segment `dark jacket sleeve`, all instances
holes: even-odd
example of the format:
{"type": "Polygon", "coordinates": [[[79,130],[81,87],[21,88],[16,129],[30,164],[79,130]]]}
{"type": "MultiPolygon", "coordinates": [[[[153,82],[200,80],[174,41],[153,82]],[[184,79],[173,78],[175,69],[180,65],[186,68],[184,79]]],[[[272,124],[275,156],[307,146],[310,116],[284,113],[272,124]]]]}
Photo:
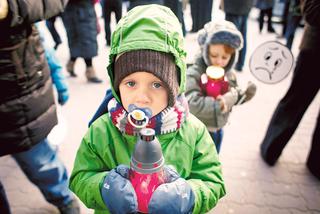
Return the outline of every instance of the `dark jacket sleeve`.
{"type": "Polygon", "coordinates": [[[111,89],[108,89],[106,92],[106,94],[102,102],[96,111],[94,115],[90,121],[89,122],[89,126],[88,124],[89,128],[91,124],[99,117],[104,114],[108,112],[108,108],[107,107],[109,102],[113,97],[111,89]]]}
{"type": "Polygon", "coordinates": [[[320,1],[318,0],[306,0],[304,4],[303,12],[305,17],[306,22],[312,26],[316,27],[320,27],[320,1]]]}
{"type": "Polygon", "coordinates": [[[9,11],[10,27],[14,27],[23,24],[30,24],[43,19],[47,19],[56,15],[62,12],[68,0],[45,0],[41,1],[37,0],[8,0],[9,6],[9,11]]]}

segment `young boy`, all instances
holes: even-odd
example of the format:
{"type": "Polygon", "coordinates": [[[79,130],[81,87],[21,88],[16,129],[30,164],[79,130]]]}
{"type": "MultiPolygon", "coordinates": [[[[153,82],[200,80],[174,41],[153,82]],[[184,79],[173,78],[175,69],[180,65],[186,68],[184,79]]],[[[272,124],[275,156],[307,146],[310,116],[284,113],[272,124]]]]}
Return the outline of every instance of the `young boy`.
{"type": "Polygon", "coordinates": [[[186,75],[185,52],[183,48],[183,38],[179,21],[169,9],[163,6],[155,5],[136,6],[120,20],[113,34],[110,53],[108,71],[110,78],[110,83],[114,97],[108,102],[108,114],[104,114],[92,123],[83,139],[77,154],[70,181],[70,188],[84,203],[87,207],[95,209],[96,213],[136,213],[138,207],[136,194],[128,178],[130,159],[136,142],[139,129],[134,128],[128,121],[128,113],[132,108],[147,109],[152,114],[147,127],[154,129],[161,146],[166,165],[173,166],[164,168],[167,176],[166,182],[158,187],[152,195],[148,208],[150,213],[204,213],[213,208],[221,197],[225,195],[224,183],[222,178],[221,167],[214,145],[206,128],[196,117],[188,113],[187,102],[182,94],[185,87],[186,75]]]}
{"type": "Polygon", "coordinates": [[[207,23],[203,29],[198,32],[198,41],[201,48],[201,53],[195,57],[195,63],[187,69],[187,83],[186,96],[188,100],[190,111],[204,123],[205,123],[216,146],[217,151],[219,152],[222,140],[223,132],[222,127],[227,123],[229,115],[234,104],[241,104],[249,100],[254,96],[257,87],[251,83],[249,83],[245,93],[238,87],[235,73],[231,71],[232,69],[237,51],[242,48],[243,41],[241,33],[237,29],[235,25],[228,21],[220,20],[207,23]],[[206,73],[207,66],[218,66],[223,68],[230,87],[228,92],[217,97],[216,99],[211,96],[207,96],[205,91],[201,88],[201,76],[206,73]]]}

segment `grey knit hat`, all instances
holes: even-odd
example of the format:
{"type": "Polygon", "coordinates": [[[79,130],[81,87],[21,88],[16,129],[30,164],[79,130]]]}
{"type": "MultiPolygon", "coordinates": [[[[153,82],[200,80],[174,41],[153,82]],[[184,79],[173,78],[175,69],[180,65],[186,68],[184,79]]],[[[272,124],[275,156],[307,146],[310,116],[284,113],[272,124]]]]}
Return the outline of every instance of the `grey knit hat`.
{"type": "Polygon", "coordinates": [[[175,103],[179,88],[179,84],[177,74],[177,68],[174,62],[174,58],[172,54],[157,51],[149,50],[135,50],[133,51],[125,52],[117,57],[114,66],[114,89],[119,96],[119,85],[124,78],[129,75],[135,72],[139,71],[143,71],[148,72],[154,75],[160,79],[164,84],[168,92],[168,105],[172,107],[175,103]]]}
{"type": "MultiPolygon", "coordinates": [[[[212,44],[224,44],[229,46],[233,48],[237,51],[241,49],[243,46],[243,38],[241,33],[232,22],[224,20],[219,20],[215,21],[212,21],[206,24],[205,24],[204,28],[199,31],[198,34],[198,42],[201,48],[203,57],[206,64],[209,66],[211,65],[209,58],[209,52],[208,54],[209,45],[212,44]]],[[[231,63],[233,63],[234,59],[234,54],[232,57],[231,63]]],[[[228,65],[228,67],[230,66],[232,65],[228,65]]]]}

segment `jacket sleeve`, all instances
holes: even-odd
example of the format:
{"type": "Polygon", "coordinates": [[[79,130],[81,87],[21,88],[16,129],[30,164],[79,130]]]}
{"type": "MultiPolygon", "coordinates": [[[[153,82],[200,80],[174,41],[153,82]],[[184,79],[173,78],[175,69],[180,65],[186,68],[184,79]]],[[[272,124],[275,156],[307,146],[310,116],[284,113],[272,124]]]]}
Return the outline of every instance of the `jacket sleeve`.
{"type": "Polygon", "coordinates": [[[108,112],[108,104],[109,102],[113,97],[111,89],[108,89],[106,92],[105,96],[100,105],[96,111],[94,115],[89,122],[88,126],[89,126],[99,117],[104,114],[108,112]]]}
{"type": "Polygon", "coordinates": [[[104,162],[97,150],[100,150],[92,142],[96,140],[92,133],[93,132],[90,128],[87,133],[83,139],[79,148],[77,152],[76,157],[73,168],[70,178],[70,182],[69,187],[79,198],[87,207],[92,209],[99,210],[107,210],[107,208],[103,201],[100,191],[103,181],[108,171],[104,162]]]}
{"type": "Polygon", "coordinates": [[[67,0],[45,0],[41,1],[37,0],[8,0],[9,6],[9,12],[10,26],[13,27],[23,24],[30,24],[43,19],[47,19],[56,15],[62,12],[63,12],[65,6],[67,2],[67,0]]]}
{"type": "Polygon", "coordinates": [[[312,26],[316,27],[320,27],[320,1],[318,0],[305,0],[303,10],[303,12],[306,22],[312,26]]]}
{"type": "Polygon", "coordinates": [[[187,69],[187,75],[186,90],[185,94],[189,104],[190,110],[190,111],[198,117],[203,118],[214,119],[214,105],[215,99],[211,97],[205,95],[202,90],[200,84],[200,80],[201,76],[205,71],[206,67],[200,63],[199,64],[197,59],[195,63],[187,69]]]}
{"type": "Polygon", "coordinates": [[[112,121],[108,115],[105,115],[100,117],[91,125],[83,139],[76,155],[72,172],[71,174],[69,187],[87,207],[105,213],[109,213],[107,208],[102,198],[101,192],[100,192],[105,178],[111,170],[122,164],[129,165],[130,161],[130,153],[127,149],[126,144],[123,143],[123,136],[112,123],[112,121]]]}
{"type": "Polygon", "coordinates": [[[47,59],[51,74],[52,80],[58,92],[61,92],[68,91],[68,89],[65,76],[63,74],[63,68],[55,53],[53,48],[49,47],[44,44],[46,59],[47,59]]]}
{"type": "Polygon", "coordinates": [[[195,203],[193,213],[206,213],[216,205],[219,199],[223,197],[226,193],[224,183],[222,176],[221,164],[218,159],[218,155],[215,148],[214,144],[205,126],[203,124],[198,131],[198,135],[196,141],[196,146],[194,151],[194,155],[193,159],[191,172],[189,178],[187,181],[191,186],[195,194],[195,203]]]}

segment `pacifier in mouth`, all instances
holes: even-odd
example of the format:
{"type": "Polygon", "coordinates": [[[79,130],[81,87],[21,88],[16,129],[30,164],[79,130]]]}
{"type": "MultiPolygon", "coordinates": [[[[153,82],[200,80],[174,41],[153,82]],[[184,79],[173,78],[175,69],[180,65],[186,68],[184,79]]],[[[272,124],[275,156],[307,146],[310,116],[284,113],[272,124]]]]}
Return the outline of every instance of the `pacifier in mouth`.
{"type": "Polygon", "coordinates": [[[149,121],[149,119],[152,115],[151,110],[148,108],[140,108],[134,105],[135,104],[130,104],[128,107],[129,112],[128,116],[128,120],[131,125],[137,128],[142,128],[146,127],[149,121]]]}

